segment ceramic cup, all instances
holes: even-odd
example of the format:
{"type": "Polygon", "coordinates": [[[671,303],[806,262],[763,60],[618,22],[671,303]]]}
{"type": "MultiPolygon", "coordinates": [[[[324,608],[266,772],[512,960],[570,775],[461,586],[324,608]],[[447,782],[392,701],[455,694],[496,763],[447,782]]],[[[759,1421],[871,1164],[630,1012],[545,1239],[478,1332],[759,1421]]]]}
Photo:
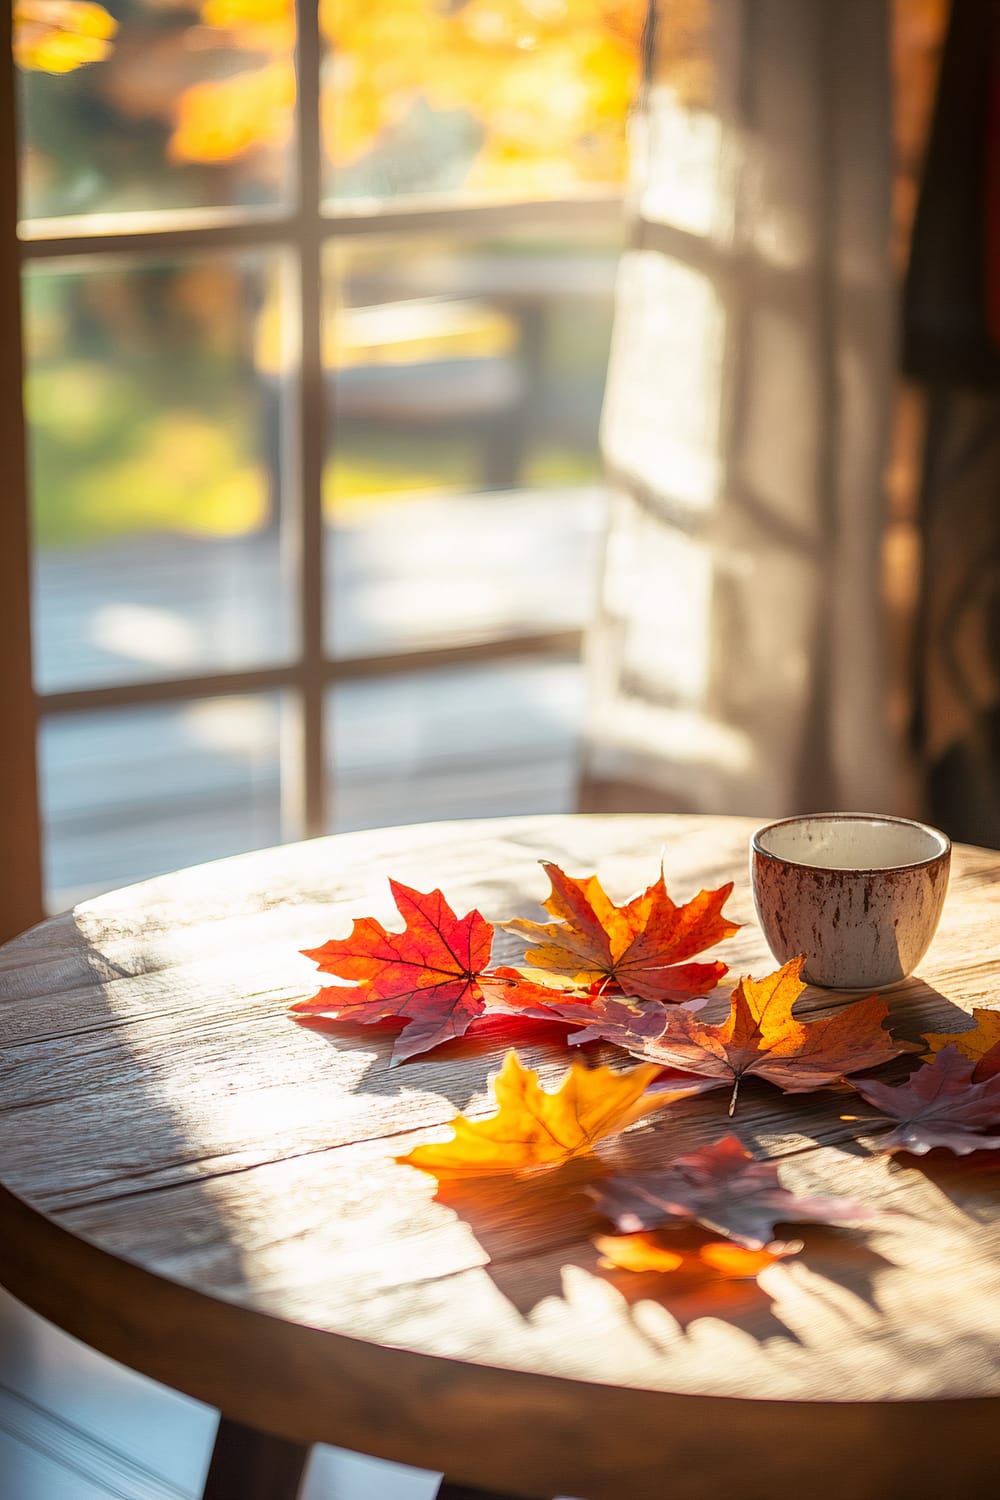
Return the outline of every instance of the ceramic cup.
{"type": "Polygon", "coordinates": [[[835,813],[783,819],[758,829],[750,841],[751,882],[758,919],[773,954],[781,964],[798,954],[805,954],[804,978],[815,985],[841,989],[875,989],[891,985],[911,974],[928,949],[939,921],[948,883],[951,845],[944,833],[921,823],[882,815],[835,813]]]}

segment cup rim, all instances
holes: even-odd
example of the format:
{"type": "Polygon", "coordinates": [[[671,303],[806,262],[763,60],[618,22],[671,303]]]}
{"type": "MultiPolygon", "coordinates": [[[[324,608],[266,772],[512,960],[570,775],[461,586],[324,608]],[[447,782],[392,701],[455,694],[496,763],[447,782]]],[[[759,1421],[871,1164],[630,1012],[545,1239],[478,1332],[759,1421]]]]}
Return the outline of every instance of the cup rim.
{"type": "Polygon", "coordinates": [[[751,849],[754,855],[791,868],[807,870],[826,870],[835,869],[846,875],[858,874],[863,875],[921,869],[932,865],[950,856],[952,845],[950,838],[940,829],[921,821],[887,814],[858,812],[831,812],[823,813],[799,814],[772,821],[757,828],[751,836],[751,849]],[[811,864],[775,853],[761,846],[760,838],[775,829],[809,822],[858,822],[894,825],[918,830],[939,841],[941,847],[925,858],[901,863],[870,866],[837,867],[811,864]]]}

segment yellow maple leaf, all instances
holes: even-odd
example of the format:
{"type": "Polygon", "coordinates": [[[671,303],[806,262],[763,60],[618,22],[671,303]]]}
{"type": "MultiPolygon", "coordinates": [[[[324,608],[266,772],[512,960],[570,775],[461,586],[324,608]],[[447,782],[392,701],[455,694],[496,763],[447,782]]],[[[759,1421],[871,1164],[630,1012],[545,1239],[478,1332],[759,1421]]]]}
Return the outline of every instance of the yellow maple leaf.
{"type": "Polygon", "coordinates": [[[976,1024],[973,1028],[957,1033],[932,1033],[923,1035],[933,1056],[949,1045],[955,1046],[962,1055],[971,1060],[978,1062],[1000,1042],[1000,1010],[973,1007],[972,1015],[976,1024]]]}
{"type": "Polygon", "coordinates": [[[557,1091],[550,1093],[541,1088],[535,1071],[523,1067],[514,1051],[508,1052],[494,1085],[497,1112],[485,1119],[470,1120],[461,1114],[451,1121],[452,1139],[417,1147],[398,1161],[440,1175],[478,1175],[515,1172],[556,1165],[589,1153],[597,1141],[622,1130],[641,1117],[681,1095],[667,1090],[646,1094],[648,1086],[661,1070],[658,1065],[644,1065],[621,1073],[605,1066],[589,1069],[582,1062],[574,1062],[557,1091]]]}

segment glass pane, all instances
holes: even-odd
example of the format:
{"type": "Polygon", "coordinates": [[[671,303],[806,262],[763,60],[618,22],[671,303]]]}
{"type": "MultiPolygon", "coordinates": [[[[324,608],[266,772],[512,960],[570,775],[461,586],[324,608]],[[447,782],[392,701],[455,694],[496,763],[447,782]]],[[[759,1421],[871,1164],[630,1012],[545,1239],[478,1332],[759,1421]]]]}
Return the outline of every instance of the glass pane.
{"type": "Polygon", "coordinates": [[[351,0],[329,0],[320,7],[321,24],[331,48],[324,101],[324,134],[331,194],[340,199],[465,192],[491,196],[550,197],[592,184],[618,182],[624,178],[626,116],[640,77],[640,40],[648,0],[351,0]]]}
{"type": "Polygon", "coordinates": [[[153,267],[64,272],[35,268],[26,278],[27,404],[35,533],[35,661],[37,685],[45,691],[192,674],[285,661],[291,648],[291,599],[285,584],[278,497],[281,288],[276,259],[197,259],[153,267]]]}
{"type": "Polygon", "coordinates": [[[286,199],[294,114],[294,17],[292,0],[117,0],[106,8],[89,0],[20,0],[15,10],[15,54],[20,68],[21,208],[23,217],[166,210],[201,206],[270,205],[286,199]]]}
{"type": "Polygon", "coordinates": [[[336,421],[325,474],[325,508],[335,532],[331,563],[330,650],[339,655],[367,654],[581,625],[592,611],[602,510],[598,432],[610,335],[617,236],[552,240],[526,234],[489,243],[388,240],[332,247],[327,291],[335,308],[327,350],[336,421]]]}
{"type": "Polygon", "coordinates": [[[575,803],[577,754],[583,707],[583,673],[577,659],[550,658],[541,660],[514,659],[497,663],[422,671],[340,684],[329,693],[333,828],[338,831],[449,818],[571,811],[575,803]]]}
{"type": "Polygon", "coordinates": [[[44,720],[40,736],[40,768],[47,906],[59,911],[90,895],[185,866],[279,843],[282,837],[279,788],[279,753],[283,714],[277,695],[260,695],[58,716],[44,720]]]}

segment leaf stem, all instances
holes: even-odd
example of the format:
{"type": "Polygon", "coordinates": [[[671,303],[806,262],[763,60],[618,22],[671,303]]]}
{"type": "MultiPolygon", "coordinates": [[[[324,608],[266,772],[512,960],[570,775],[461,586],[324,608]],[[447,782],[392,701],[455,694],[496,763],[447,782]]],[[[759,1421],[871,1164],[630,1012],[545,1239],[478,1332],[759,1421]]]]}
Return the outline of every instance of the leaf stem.
{"type": "Polygon", "coordinates": [[[728,1116],[731,1117],[734,1115],[739,1087],[740,1081],[740,1074],[734,1075],[734,1083],[731,1095],[728,1111],[728,1116]]]}

